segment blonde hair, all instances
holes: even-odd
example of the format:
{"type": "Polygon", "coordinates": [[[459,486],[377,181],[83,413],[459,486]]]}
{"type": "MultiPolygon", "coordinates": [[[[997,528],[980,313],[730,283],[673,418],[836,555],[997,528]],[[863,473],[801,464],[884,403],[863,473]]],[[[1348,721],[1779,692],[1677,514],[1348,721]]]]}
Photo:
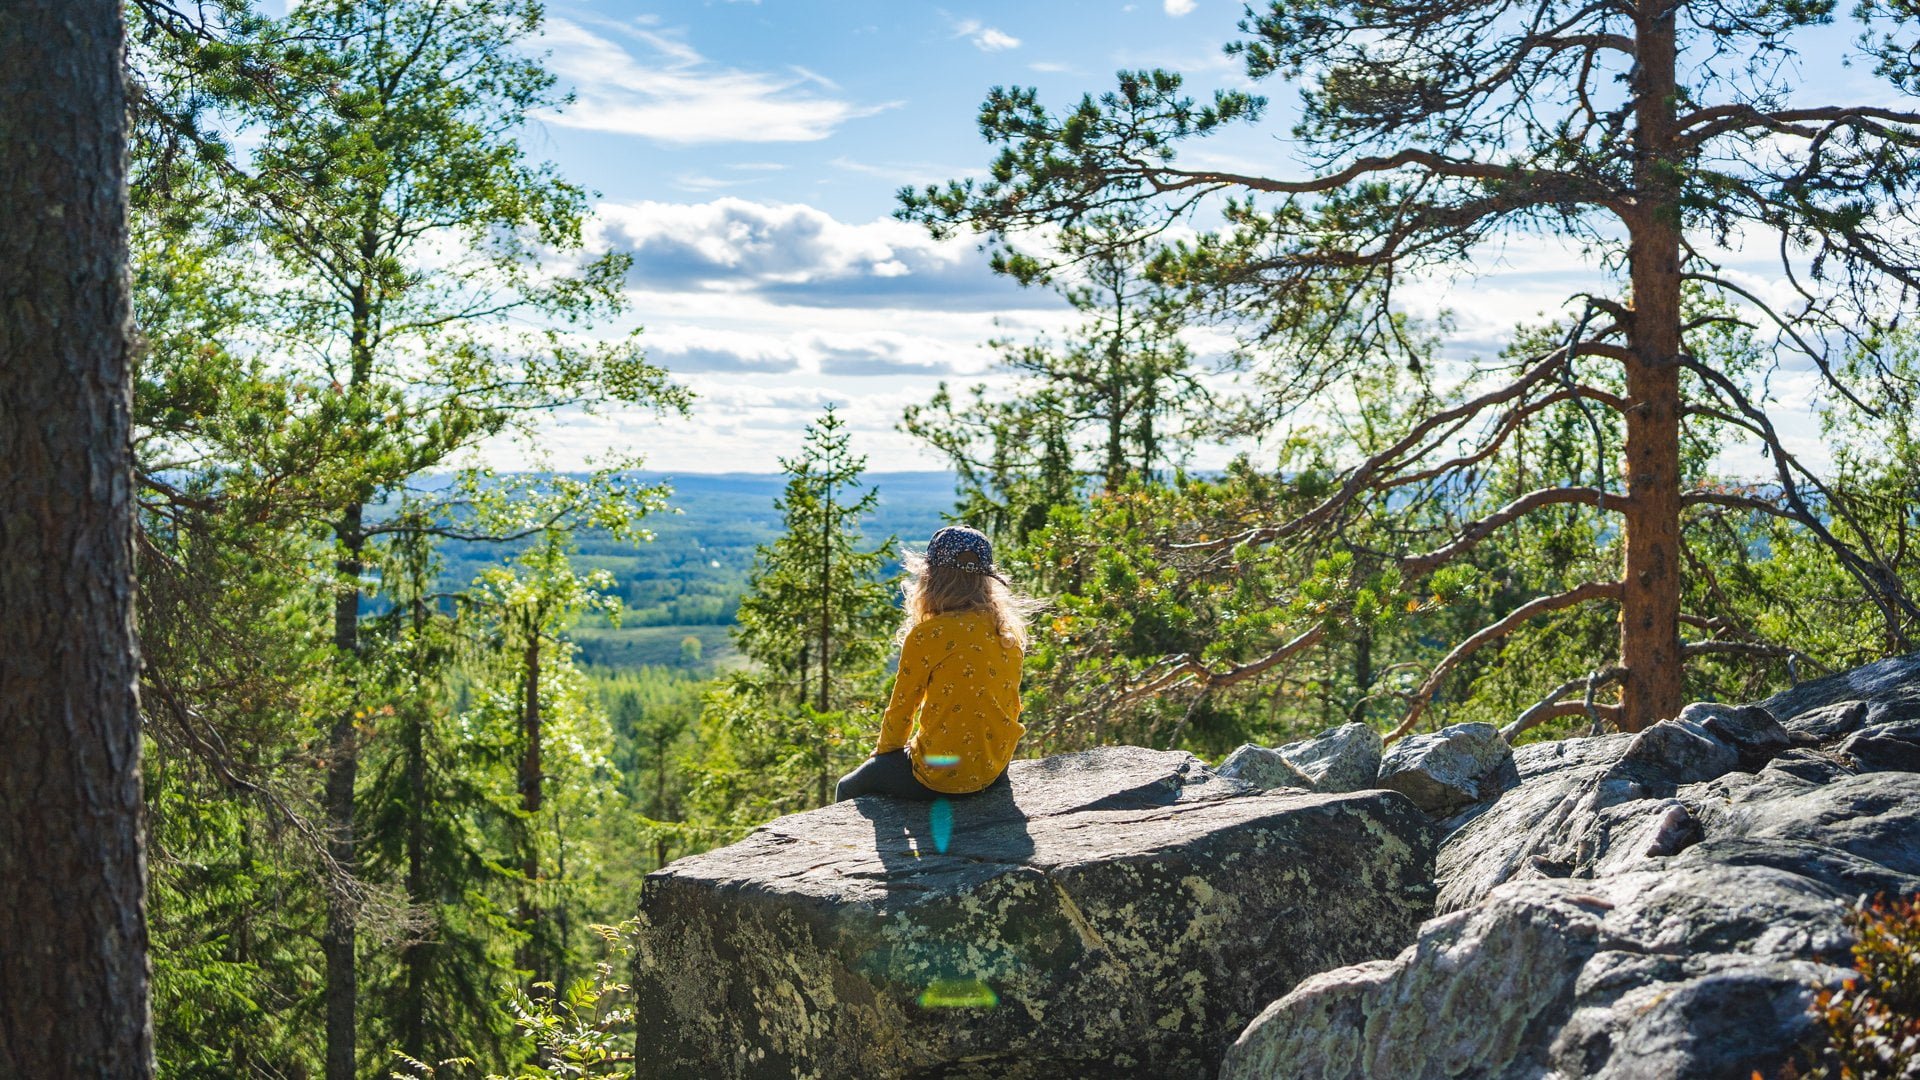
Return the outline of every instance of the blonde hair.
{"type": "Polygon", "coordinates": [[[1045,605],[1018,593],[969,554],[959,556],[959,565],[930,565],[923,554],[908,551],[903,554],[902,563],[907,576],[903,584],[905,617],[895,636],[896,645],[902,644],[912,629],[921,622],[936,615],[981,610],[991,612],[998,636],[1011,646],[1024,651],[1028,643],[1027,620],[1045,605]]]}

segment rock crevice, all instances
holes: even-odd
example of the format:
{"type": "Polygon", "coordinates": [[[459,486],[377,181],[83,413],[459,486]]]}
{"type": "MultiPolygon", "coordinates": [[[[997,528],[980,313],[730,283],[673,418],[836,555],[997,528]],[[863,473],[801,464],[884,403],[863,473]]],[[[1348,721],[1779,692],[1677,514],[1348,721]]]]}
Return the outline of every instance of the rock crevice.
{"type": "Polygon", "coordinates": [[[1754,707],[1698,704],[1640,733],[1526,746],[1514,752],[1512,777],[1498,796],[1475,803],[1449,819],[1438,862],[1440,913],[1396,959],[1321,972],[1273,1003],[1237,1038],[1221,1069],[1222,1080],[1377,1076],[1530,1078],[1775,1075],[1812,1033],[1807,1006],[1816,987],[1838,982],[1849,942],[1841,919],[1859,896],[1920,890],[1920,778],[1908,753],[1920,747],[1920,658],[1901,658],[1797,688],[1754,707]]]}

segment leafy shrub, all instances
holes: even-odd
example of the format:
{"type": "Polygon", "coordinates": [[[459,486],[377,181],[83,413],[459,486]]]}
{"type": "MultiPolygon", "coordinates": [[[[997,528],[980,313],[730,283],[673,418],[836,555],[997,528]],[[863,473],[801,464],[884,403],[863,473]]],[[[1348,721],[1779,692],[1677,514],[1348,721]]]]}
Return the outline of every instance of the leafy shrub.
{"type": "Polygon", "coordinates": [[[1852,951],[1856,973],[1837,989],[1825,988],[1817,992],[1812,1010],[1826,1040],[1808,1077],[1826,1080],[1920,1080],[1920,898],[1889,901],[1883,897],[1861,905],[1846,918],[1857,939],[1852,951]]]}
{"type": "MultiPolygon", "coordinates": [[[[533,1049],[532,1061],[505,1075],[489,1073],[485,1080],[626,1080],[633,1075],[634,1010],[627,999],[631,987],[618,980],[617,970],[626,966],[633,952],[632,935],[637,926],[632,920],[618,926],[596,925],[591,929],[605,941],[607,955],[596,965],[593,977],[577,979],[557,994],[551,984],[535,984],[549,993],[536,996],[517,991],[505,1007],[523,1040],[533,1049]]],[[[433,1063],[421,1062],[400,1053],[401,1068],[392,1074],[393,1080],[436,1080],[472,1075],[476,1063],[470,1058],[455,1058],[433,1063]]]]}

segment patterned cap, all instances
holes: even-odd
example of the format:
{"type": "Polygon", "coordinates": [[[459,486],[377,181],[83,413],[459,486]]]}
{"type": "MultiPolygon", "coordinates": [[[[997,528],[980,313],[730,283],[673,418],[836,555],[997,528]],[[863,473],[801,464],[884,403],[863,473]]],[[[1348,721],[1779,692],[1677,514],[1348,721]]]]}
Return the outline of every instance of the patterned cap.
{"type": "Polygon", "coordinates": [[[929,565],[957,568],[967,572],[982,573],[997,577],[992,567],[992,549],[990,541],[983,533],[966,526],[947,526],[936,531],[929,541],[926,558],[929,565]],[[963,561],[962,556],[973,556],[972,562],[963,561]]]}

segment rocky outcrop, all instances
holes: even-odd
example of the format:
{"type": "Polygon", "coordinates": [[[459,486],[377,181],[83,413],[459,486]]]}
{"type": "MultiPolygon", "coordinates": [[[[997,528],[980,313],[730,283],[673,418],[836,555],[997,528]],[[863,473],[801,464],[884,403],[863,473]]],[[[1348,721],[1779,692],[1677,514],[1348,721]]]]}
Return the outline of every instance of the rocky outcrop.
{"type": "Polygon", "coordinates": [[[1381,734],[1366,724],[1350,723],[1326,731],[1315,737],[1285,745],[1278,752],[1305,775],[1317,791],[1354,791],[1372,787],[1379,772],[1383,755],[1381,734]]]}
{"type": "Polygon", "coordinates": [[[1211,1077],[1222,1049],[1261,1007],[1311,973],[1397,952],[1431,910],[1436,825],[1398,793],[1262,793],[1210,772],[1190,755],[1120,747],[1014,764],[1009,783],[978,796],[927,805],[872,797],[778,820],[731,847],[677,861],[644,882],[635,972],[640,1077],[1211,1077]]]}
{"type": "Polygon", "coordinates": [[[1225,759],[1216,770],[1217,775],[1244,783],[1257,790],[1291,789],[1307,791],[1316,790],[1313,780],[1275,749],[1244,743],[1225,759]]]}
{"type": "Polygon", "coordinates": [[[1349,792],[1373,787],[1384,755],[1380,733],[1365,724],[1351,723],[1328,730],[1312,738],[1270,748],[1247,744],[1236,749],[1216,770],[1219,776],[1237,779],[1264,790],[1284,787],[1323,792],[1349,792]]]}
{"type": "Polygon", "coordinates": [[[1498,792],[1510,776],[1511,750],[1492,723],[1471,723],[1448,727],[1432,733],[1406,737],[1394,745],[1381,759],[1375,786],[1407,794],[1421,809],[1444,816],[1498,792]]]}
{"type": "Polygon", "coordinates": [[[1700,704],[1641,733],[1525,746],[1515,751],[1504,790],[1450,818],[1439,860],[1441,913],[1399,957],[1320,973],[1269,1005],[1227,1053],[1221,1077],[1745,1077],[1757,1069],[1772,1077],[1810,1031],[1806,1007],[1815,986],[1837,981],[1847,947],[1840,917],[1861,894],[1920,892],[1920,778],[1911,755],[1920,747],[1920,660],[1904,657],[1797,688],[1752,708],[1700,704]]]}

